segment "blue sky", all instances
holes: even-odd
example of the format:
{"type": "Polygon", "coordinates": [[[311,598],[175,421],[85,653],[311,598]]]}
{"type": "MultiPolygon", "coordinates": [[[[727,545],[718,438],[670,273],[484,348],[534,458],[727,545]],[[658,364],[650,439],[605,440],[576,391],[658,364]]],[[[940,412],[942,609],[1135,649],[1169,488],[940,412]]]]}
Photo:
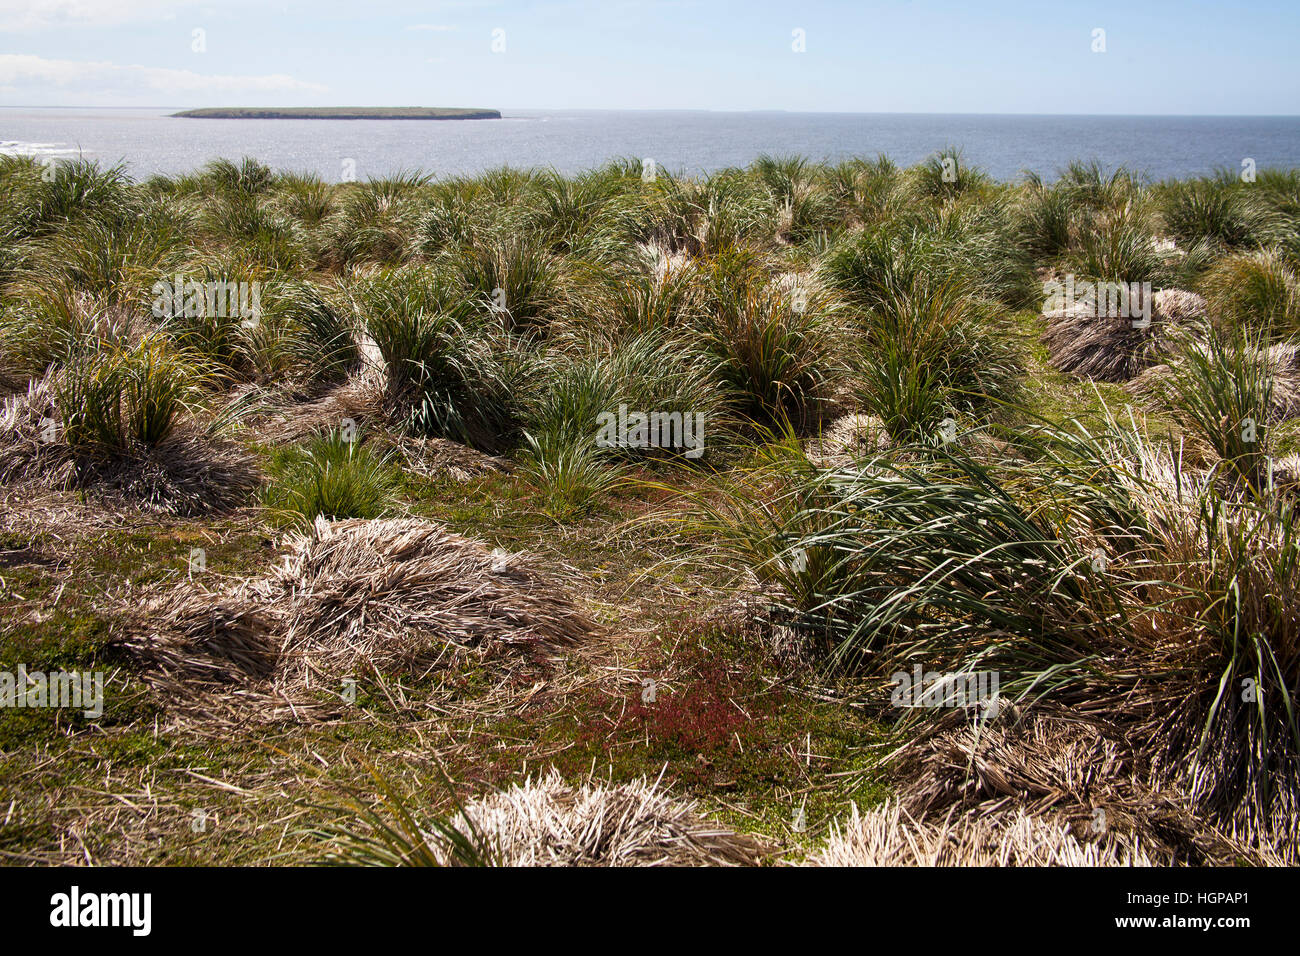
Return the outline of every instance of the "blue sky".
{"type": "Polygon", "coordinates": [[[479,106],[509,109],[678,109],[981,113],[1300,114],[1300,2],[1022,2],[1018,0],[886,0],[878,2],[696,0],[451,0],[427,2],[304,0],[0,0],[0,105],[202,106],[207,105],[394,105],[479,106]],[[1104,30],[1105,52],[1092,52],[1097,29],[1104,30]],[[803,31],[804,52],[795,52],[796,30],[803,31]]]}

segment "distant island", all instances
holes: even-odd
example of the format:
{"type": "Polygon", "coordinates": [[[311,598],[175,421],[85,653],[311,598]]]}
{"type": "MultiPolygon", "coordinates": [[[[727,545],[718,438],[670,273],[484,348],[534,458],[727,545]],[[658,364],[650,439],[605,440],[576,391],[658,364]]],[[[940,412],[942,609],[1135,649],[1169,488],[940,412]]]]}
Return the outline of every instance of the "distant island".
{"type": "Polygon", "coordinates": [[[334,107],[297,107],[293,108],[205,108],[175,112],[172,117],[218,119],[316,119],[349,120],[377,119],[424,120],[501,119],[499,110],[463,108],[395,107],[356,108],[334,107]]]}

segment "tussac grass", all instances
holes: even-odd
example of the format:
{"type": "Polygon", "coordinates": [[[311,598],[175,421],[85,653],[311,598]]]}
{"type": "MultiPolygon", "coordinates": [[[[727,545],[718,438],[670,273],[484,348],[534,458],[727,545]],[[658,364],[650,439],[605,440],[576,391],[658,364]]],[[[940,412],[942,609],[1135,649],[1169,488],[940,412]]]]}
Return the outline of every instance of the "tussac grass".
{"type": "MultiPolygon", "coordinates": [[[[882,159],[829,165],[776,156],[695,181],[621,161],[576,177],[512,169],[438,182],[418,173],[339,186],[243,160],[134,185],[118,170],[0,158],[0,383],[20,392],[42,375],[64,384],[54,403],[102,475],[132,446],[163,444],[176,426],[244,443],[266,477],[229,512],[170,518],[92,486],[7,485],[0,551],[0,663],[105,670],[111,688],[102,721],[47,710],[0,713],[0,855],[16,862],[258,863],[319,860],[345,793],[360,831],[406,802],[445,820],[482,791],[555,767],[569,785],[663,779],[715,819],[799,855],[815,849],[852,802],[867,810],[901,786],[883,756],[927,729],[933,714],[903,721],[875,704],[891,663],[999,664],[1020,702],[1118,707],[1157,786],[1189,794],[1200,822],[1255,832],[1292,818],[1289,725],[1277,697],[1295,673],[1289,626],[1263,596],[1289,585],[1290,506],[1264,483],[1260,452],[1223,421],[1263,403],[1251,351],[1293,333],[1299,201],[1293,173],[1154,184],[1086,163],[1017,185],[994,183],[951,150],[910,171],[882,159]],[[335,716],[248,731],[173,714],[123,640],[143,597],[192,586],[191,550],[205,549],[204,583],[254,579],[279,559],[282,513],[419,516],[552,568],[606,634],[559,659],[457,660],[416,675],[361,669],[354,702],[323,684],[312,701],[335,716]],[[1051,368],[1036,307],[1040,278],[1066,272],[1203,291],[1221,350],[1170,354],[1172,389],[1148,409],[1120,385],[1084,381],[1051,368]],[[657,449],[593,447],[593,418],[620,405],[708,412],[707,454],[697,462],[657,449]],[[151,284],[181,272],[190,278],[263,281],[265,314],[254,325],[151,316],[151,284]],[[873,413],[897,447],[873,466],[828,477],[805,460],[800,445],[846,411],[873,413]],[[1198,489],[1201,518],[1175,492],[1119,473],[1098,448],[1152,455],[1168,439],[1225,481],[1198,489]],[[1125,656],[1139,654],[1191,707],[1199,726],[1149,719],[1157,694],[1124,711],[1125,656]],[[355,443],[293,427],[295,408],[359,384],[355,443]],[[1090,536],[1140,551],[1150,580],[1113,569],[1107,587],[1061,570],[1088,558],[1090,536]],[[472,472],[415,469],[406,454],[416,435],[499,454],[472,472]],[[1253,714],[1210,689],[1211,677],[1256,679],[1270,704],[1253,714]],[[1090,643],[1115,648],[1114,611],[1136,635],[1109,670],[1089,664],[1090,643]],[[1188,638],[1173,657],[1154,653],[1152,636],[1174,620],[1188,638]],[[1130,413],[1143,421],[1140,446],[1103,444],[1130,413]],[[256,419],[264,402],[292,441],[267,440],[256,419]],[[958,425],[956,448],[934,438],[945,416],[958,425]],[[934,575],[945,557],[963,556],[947,582],[934,575]],[[1163,589],[1168,608],[1152,606],[1143,589],[1163,589]],[[1132,497],[1159,518],[1142,527],[1132,497]]],[[[1273,457],[1294,446],[1293,426],[1277,421],[1265,433],[1273,457]]]]}

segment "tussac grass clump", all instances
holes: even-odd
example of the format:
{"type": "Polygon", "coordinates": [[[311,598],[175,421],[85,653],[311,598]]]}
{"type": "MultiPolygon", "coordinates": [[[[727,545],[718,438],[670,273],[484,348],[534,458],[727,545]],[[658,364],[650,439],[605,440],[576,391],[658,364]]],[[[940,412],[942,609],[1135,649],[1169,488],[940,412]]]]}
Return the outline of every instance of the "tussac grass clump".
{"type": "Polygon", "coordinates": [[[599,629],[552,577],[522,556],[493,551],[480,542],[456,535],[437,523],[412,518],[331,520],[322,517],[288,539],[284,555],[266,574],[215,592],[189,581],[158,596],[128,625],[127,650],[147,668],[147,677],[180,713],[220,712],[237,718],[283,719],[285,707],[305,719],[330,714],[334,702],[311,697],[312,687],[335,692],[343,680],[371,673],[408,677],[446,666],[463,655],[493,657],[511,653],[554,653],[593,637],[599,629]]]}
{"type": "Polygon", "coordinates": [[[74,355],[54,380],[55,403],[61,414],[63,431],[70,445],[88,454],[110,454],[126,452],[137,446],[156,448],[172,435],[180,419],[196,400],[204,370],[188,362],[157,336],[128,349],[112,348],[74,355]]]}
{"type": "MultiPolygon", "coordinates": [[[[247,159],[135,184],[116,168],[0,157],[0,568],[0,634],[90,626],[123,639],[111,648],[163,726],[100,727],[117,768],[152,773],[144,759],[207,763],[188,727],[219,724],[240,768],[257,762],[237,728],[248,721],[313,755],[336,745],[337,773],[356,777],[355,751],[404,777],[407,754],[428,754],[496,792],[445,812],[366,816],[350,859],[370,862],[636,864],[789,861],[1033,865],[1293,862],[1299,795],[1295,418],[1300,412],[1300,186],[1291,170],[1157,183],[1089,161],[1015,183],[995,183],[951,148],[908,170],[883,157],[828,164],[777,154],[695,179],[625,158],[575,176],[508,168],[438,181],[417,171],[338,185],[247,159]],[[891,683],[917,669],[962,680],[996,672],[999,698],[950,707],[894,707],[891,683]],[[1150,288],[1151,326],[1047,296],[1048,282],[1150,288]],[[207,292],[178,309],[167,288],[256,290],[252,313],[208,308],[207,292]],[[298,723],[340,717],[332,744],[303,738],[298,723]],[[643,783],[663,773],[688,794],[679,803],[643,783]],[[48,524],[48,553],[10,541],[48,524]],[[779,718],[780,745],[752,728],[779,718]],[[218,576],[184,559],[204,548],[218,576]],[[338,696],[345,679],[362,685],[355,702],[338,696]],[[766,692],[717,677],[741,672],[766,692]],[[806,834],[803,796],[820,816],[806,834]],[[593,757],[612,779],[592,784],[593,757]]],[[[69,816],[44,829],[0,830],[0,848],[32,845],[32,858],[67,860],[69,816]]],[[[109,778],[77,726],[52,731],[86,794],[109,778]]],[[[188,847],[202,861],[262,862],[260,804],[249,841],[188,847]]],[[[258,763],[271,803],[305,797],[303,780],[258,763]]],[[[304,822],[289,858],[320,859],[321,819],[304,822]]],[[[18,793],[15,820],[38,811],[18,793]]]]}
{"type": "Polygon", "coordinates": [[[264,505],[276,513],[310,525],[318,516],[332,519],[381,517],[393,509],[398,476],[390,453],[377,453],[336,431],[315,437],[299,448],[277,453],[271,469],[271,483],[261,494],[264,505]]]}
{"type": "Polygon", "coordinates": [[[732,492],[737,496],[727,511],[712,505],[709,522],[727,536],[734,558],[756,568],[776,589],[788,623],[830,665],[885,679],[914,667],[955,674],[998,673],[1002,698],[1023,704],[1064,703],[1128,728],[1128,739],[1152,791],[1173,785],[1206,818],[1265,855],[1293,853],[1287,832],[1300,790],[1300,738],[1296,724],[1297,644],[1293,638],[1295,510],[1292,499],[1246,472],[1255,459],[1227,459],[1233,481],[1219,482],[1214,472],[1192,472],[1176,457],[1112,422],[1109,436],[1047,432],[1026,450],[1035,460],[985,464],[959,450],[874,461],[824,472],[787,457],[732,492]],[[777,483],[778,495],[754,502],[747,489],[777,483]]]}
{"type": "Polygon", "coordinates": [[[226,511],[245,502],[257,484],[258,472],[254,459],[244,449],[214,431],[216,422],[201,428],[182,399],[191,386],[168,369],[174,358],[159,357],[153,348],[145,348],[143,357],[133,353],[78,358],[73,366],[31,383],[26,393],[5,398],[0,415],[0,482],[38,494],[48,490],[93,492],[108,506],[118,502],[168,514],[193,515],[226,511]]]}
{"type": "Polygon", "coordinates": [[[1158,392],[1190,438],[1206,446],[1221,464],[1228,477],[1258,489],[1268,483],[1269,463],[1275,450],[1269,430],[1279,416],[1275,408],[1274,391],[1279,370],[1264,346],[1264,338],[1243,328],[1220,331],[1209,327],[1196,336],[1192,330],[1180,337],[1163,372],[1148,388],[1158,392]]]}
{"type": "Polygon", "coordinates": [[[864,410],[881,420],[892,439],[903,444],[934,440],[942,420],[951,415],[985,413],[1016,399],[1023,370],[1014,351],[998,333],[991,305],[962,293],[952,286],[933,287],[920,280],[910,288],[892,290],[863,320],[863,338],[857,358],[856,394],[864,410]]]}
{"type": "Polygon", "coordinates": [[[383,369],[385,398],[391,413],[416,433],[450,438],[492,451],[509,442],[516,418],[517,391],[527,371],[525,356],[516,354],[506,332],[494,326],[473,301],[463,296],[451,279],[438,272],[420,266],[381,272],[363,281],[350,295],[363,327],[376,348],[383,369]]]}
{"type": "Polygon", "coordinates": [[[762,272],[760,262],[747,250],[732,248],[706,261],[704,313],[698,324],[706,347],[717,360],[717,373],[727,385],[737,411],[760,426],[789,421],[804,429],[817,422],[841,375],[836,356],[838,340],[834,303],[818,289],[772,283],[762,272]]]}
{"type": "Polygon", "coordinates": [[[1300,274],[1294,259],[1289,259],[1276,247],[1226,257],[1215,264],[1204,277],[1201,284],[1214,314],[1223,322],[1260,331],[1267,330],[1280,337],[1295,336],[1300,330],[1300,274]]]}

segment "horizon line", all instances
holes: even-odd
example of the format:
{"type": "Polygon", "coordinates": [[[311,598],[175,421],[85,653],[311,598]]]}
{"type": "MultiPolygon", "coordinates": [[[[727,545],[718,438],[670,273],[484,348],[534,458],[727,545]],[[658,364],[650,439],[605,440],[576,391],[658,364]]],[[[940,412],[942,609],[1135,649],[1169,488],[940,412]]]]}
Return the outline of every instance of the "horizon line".
{"type": "MultiPolygon", "coordinates": [[[[1247,118],[1300,119],[1300,113],[1131,113],[1033,112],[913,111],[798,110],[775,108],[725,109],[694,107],[484,107],[502,112],[592,112],[647,113],[700,113],[743,114],[758,113],[800,115],[897,116],[1012,116],[1035,117],[1122,118],[1196,118],[1229,119],[1247,118]]],[[[132,105],[114,106],[87,104],[0,104],[1,109],[171,110],[202,109],[336,109],[345,107],[335,106],[247,106],[197,107],[190,105],[132,105]]],[[[346,107],[360,109],[407,108],[372,105],[346,107]]],[[[415,106],[410,108],[444,108],[415,106]]]]}

